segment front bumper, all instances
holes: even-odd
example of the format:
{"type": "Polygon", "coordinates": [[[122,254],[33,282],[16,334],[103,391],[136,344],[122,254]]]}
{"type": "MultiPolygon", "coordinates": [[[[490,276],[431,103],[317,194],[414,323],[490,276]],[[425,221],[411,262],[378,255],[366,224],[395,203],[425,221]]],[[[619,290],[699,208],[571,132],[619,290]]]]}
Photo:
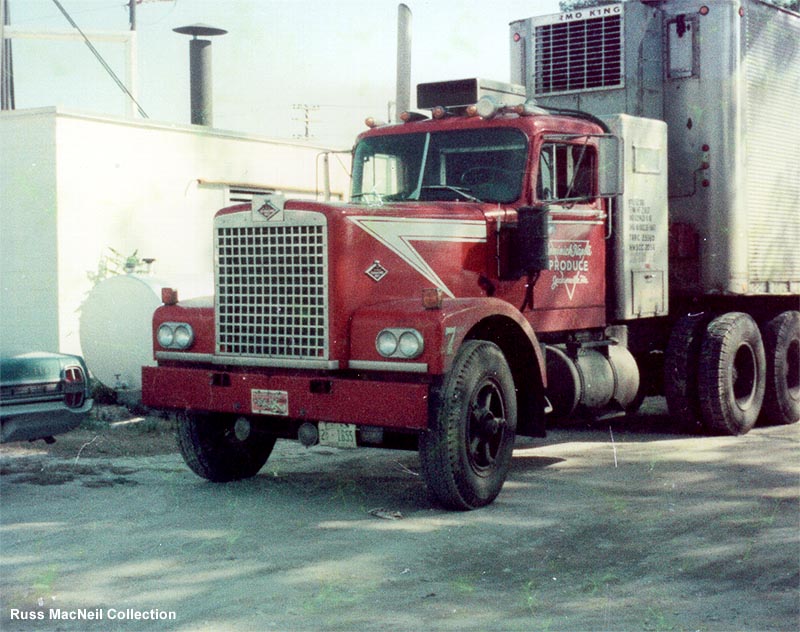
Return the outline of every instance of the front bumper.
{"type": "Polygon", "coordinates": [[[356,424],[403,430],[423,430],[427,428],[429,385],[425,383],[342,377],[324,374],[250,372],[245,370],[221,371],[199,368],[171,367],[142,367],[142,397],[144,406],[160,409],[191,410],[246,415],[270,416],[284,419],[356,424]]]}
{"type": "Polygon", "coordinates": [[[7,405],[3,406],[0,410],[0,442],[30,441],[62,434],[78,427],[91,409],[94,401],[88,398],[80,408],[70,408],[60,401],[7,405]]]}

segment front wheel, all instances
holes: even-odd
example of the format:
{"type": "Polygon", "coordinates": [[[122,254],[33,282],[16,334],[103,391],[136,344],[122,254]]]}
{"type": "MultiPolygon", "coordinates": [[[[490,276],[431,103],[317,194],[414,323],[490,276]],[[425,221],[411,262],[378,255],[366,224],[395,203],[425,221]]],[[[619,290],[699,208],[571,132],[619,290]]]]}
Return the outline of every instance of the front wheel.
{"type": "Polygon", "coordinates": [[[517,410],[513,378],[505,357],[495,344],[483,341],[467,341],[460,349],[442,388],[438,409],[433,412],[429,430],[420,437],[420,453],[421,469],[431,493],[440,504],[449,509],[468,510],[490,504],[499,493],[504,483],[511,462],[517,423],[517,410]]]}
{"type": "Polygon", "coordinates": [[[199,476],[215,482],[226,482],[255,476],[268,459],[276,441],[276,437],[257,432],[245,418],[237,418],[231,415],[190,412],[179,415],[177,430],[178,444],[182,455],[189,468],[199,476]]]}

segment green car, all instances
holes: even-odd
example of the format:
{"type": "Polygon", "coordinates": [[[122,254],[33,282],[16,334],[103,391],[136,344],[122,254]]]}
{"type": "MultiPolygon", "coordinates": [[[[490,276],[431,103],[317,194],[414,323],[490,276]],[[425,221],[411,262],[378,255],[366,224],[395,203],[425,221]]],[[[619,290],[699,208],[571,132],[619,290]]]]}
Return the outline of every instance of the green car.
{"type": "Polygon", "coordinates": [[[39,352],[0,358],[0,442],[29,441],[42,439],[49,443],[54,441],[54,436],[72,430],[80,424],[93,405],[89,384],[89,375],[84,361],[80,356],[55,353],[39,352]]]}

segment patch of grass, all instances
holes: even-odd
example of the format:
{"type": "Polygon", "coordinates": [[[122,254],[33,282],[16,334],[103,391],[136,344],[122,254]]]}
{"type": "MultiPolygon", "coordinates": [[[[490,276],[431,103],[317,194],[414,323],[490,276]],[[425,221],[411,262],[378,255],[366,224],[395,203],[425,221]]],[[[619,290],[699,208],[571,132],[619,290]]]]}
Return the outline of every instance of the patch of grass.
{"type": "Polygon", "coordinates": [[[530,628],[544,632],[548,632],[552,625],[552,618],[542,618],[541,613],[544,609],[539,591],[540,583],[536,581],[532,580],[526,583],[522,590],[522,604],[525,611],[532,617],[536,617],[535,627],[530,628]]]}
{"type": "Polygon", "coordinates": [[[466,576],[457,576],[450,583],[455,592],[461,594],[469,594],[475,592],[476,588],[474,579],[466,576]]]}
{"type": "Polygon", "coordinates": [[[360,595],[349,590],[345,590],[340,584],[324,584],[321,589],[304,602],[303,608],[308,614],[315,613],[326,612],[332,609],[353,606],[363,601],[365,595],[360,595]]]}
{"type": "Polygon", "coordinates": [[[591,595],[596,595],[607,588],[608,586],[620,584],[622,579],[613,573],[606,573],[601,576],[591,577],[587,578],[581,588],[582,591],[591,595]]]}
{"type": "Polygon", "coordinates": [[[60,573],[58,567],[55,565],[50,565],[39,572],[39,574],[34,577],[31,583],[31,587],[39,596],[50,595],[54,592],[54,587],[60,573]]]}

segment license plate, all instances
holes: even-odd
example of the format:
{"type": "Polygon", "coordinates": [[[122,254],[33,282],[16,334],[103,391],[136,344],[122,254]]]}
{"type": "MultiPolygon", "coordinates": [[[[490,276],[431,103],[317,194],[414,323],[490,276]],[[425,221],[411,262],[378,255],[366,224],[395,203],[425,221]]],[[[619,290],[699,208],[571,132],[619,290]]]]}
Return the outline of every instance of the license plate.
{"type": "Polygon", "coordinates": [[[284,391],[271,390],[251,389],[251,409],[253,413],[258,414],[288,416],[289,412],[288,407],[288,392],[284,391]]]}
{"type": "Polygon", "coordinates": [[[320,445],[339,448],[356,448],[356,426],[353,424],[343,424],[323,422],[319,422],[318,425],[320,445]]]}

